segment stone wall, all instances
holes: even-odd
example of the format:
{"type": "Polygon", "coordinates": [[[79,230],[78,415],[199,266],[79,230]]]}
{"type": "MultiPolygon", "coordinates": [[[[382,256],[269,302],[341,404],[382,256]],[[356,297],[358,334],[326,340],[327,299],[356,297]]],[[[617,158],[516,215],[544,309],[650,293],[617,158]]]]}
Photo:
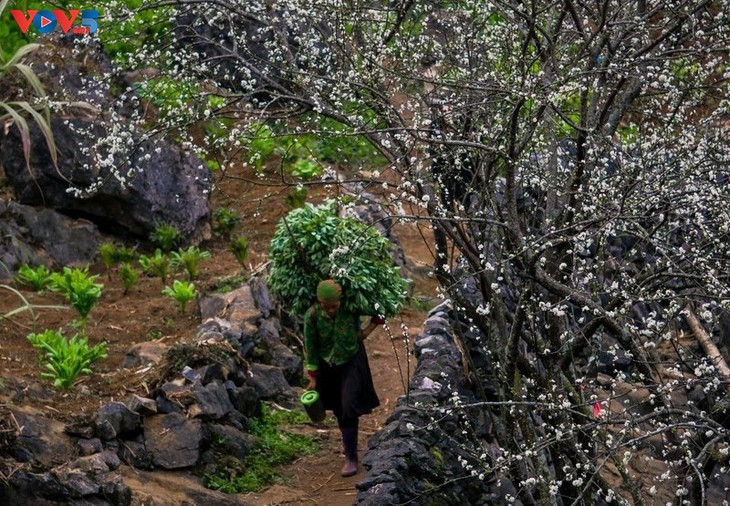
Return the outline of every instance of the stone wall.
{"type": "Polygon", "coordinates": [[[506,495],[517,496],[512,482],[494,474],[483,476],[480,470],[469,468],[470,455],[478,454],[499,455],[499,449],[492,441],[493,420],[488,411],[465,407],[478,401],[464,373],[461,353],[454,339],[450,316],[451,307],[448,301],[429,312],[424,332],[417,337],[415,343],[416,369],[410,384],[409,394],[398,399],[396,408],[387,420],[384,428],[371,438],[363,462],[368,474],[358,485],[357,504],[377,506],[407,503],[420,505],[453,504],[507,504],[506,495]]]}

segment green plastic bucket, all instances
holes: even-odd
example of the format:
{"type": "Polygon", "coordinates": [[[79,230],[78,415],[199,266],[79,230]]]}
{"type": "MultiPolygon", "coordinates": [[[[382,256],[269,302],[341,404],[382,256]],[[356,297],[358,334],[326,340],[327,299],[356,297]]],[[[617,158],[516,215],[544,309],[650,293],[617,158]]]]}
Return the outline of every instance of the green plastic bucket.
{"type": "Polygon", "coordinates": [[[308,390],[303,393],[300,399],[305,410],[312,421],[316,423],[322,422],[325,418],[325,409],[317,391],[313,390],[308,390]]]}

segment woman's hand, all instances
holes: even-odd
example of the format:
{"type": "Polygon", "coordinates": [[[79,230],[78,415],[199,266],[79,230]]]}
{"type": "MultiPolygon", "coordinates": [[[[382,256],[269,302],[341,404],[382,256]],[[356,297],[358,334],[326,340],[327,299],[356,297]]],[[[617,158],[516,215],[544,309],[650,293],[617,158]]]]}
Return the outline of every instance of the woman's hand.
{"type": "MultiPolygon", "coordinates": [[[[358,333],[358,338],[361,342],[373,332],[378,325],[377,321],[378,317],[372,317],[368,326],[361,329],[358,333]]],[[[385,321],[383,318],[383,323],[385,321]]]]}

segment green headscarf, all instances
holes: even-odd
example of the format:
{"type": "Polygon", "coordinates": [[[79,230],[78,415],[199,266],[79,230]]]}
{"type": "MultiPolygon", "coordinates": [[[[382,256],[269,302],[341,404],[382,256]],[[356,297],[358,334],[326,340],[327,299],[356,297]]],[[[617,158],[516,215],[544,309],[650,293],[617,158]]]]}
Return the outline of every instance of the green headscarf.
{"type": "Polygon", "coordinates": [[[319,282],[316,291],[317,297],[319,301],[327,301],[340,300],[342,295],[342,289],[340,285],[334,281],[330,279],[319,282]]]}

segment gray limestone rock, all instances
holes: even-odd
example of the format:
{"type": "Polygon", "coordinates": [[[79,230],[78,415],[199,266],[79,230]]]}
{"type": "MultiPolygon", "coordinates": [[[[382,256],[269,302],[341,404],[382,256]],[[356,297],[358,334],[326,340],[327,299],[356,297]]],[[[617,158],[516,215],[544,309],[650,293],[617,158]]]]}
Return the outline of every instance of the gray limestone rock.
{"type": "Polygon", "coordinates": [[[145,444],[155,465],[167,469],[176,469],[194,466],[199,458],[201,444],[204,438],[202,421],[198,420],[190,420],[181,415],[173,413],[165,415],[158,415],[145,418],[144,427],[145,444]]]}

